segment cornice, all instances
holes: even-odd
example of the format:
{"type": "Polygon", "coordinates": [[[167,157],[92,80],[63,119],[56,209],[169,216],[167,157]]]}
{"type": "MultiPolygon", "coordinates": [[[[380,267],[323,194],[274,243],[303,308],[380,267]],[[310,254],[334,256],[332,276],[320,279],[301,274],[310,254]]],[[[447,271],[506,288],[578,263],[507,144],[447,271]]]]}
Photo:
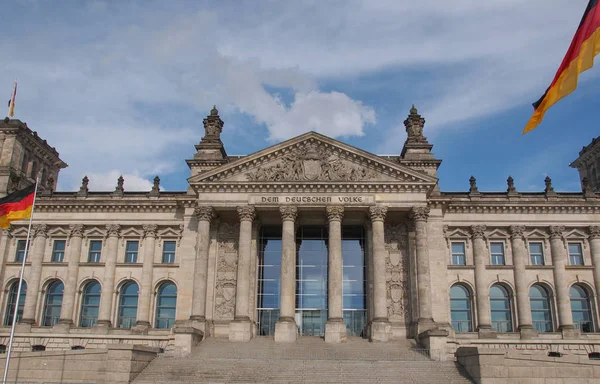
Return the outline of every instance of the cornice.
{"type": "Polygon", "coordinates": [[[426,193],[433,188],[432,184],[407,183],[399,182],[364,183],[350,182],[328,182],[304,184],[296,184],[292,182],[270,183],[268,184],[260,182],[255,183],[239,182],[197,184],[192,187],[199,193],[386,193],[403,192],[426,193]]]}
{"type": "Polygon", "coordinates": [[[97,199],[91,200],[72,197],[71,199],[65,199],[41,198],[36,203],[35,208],[37,212],[138,212],[142,213],[149,212],[174,212],[179,208],[194,207],[196,200],[196,196],[185,199],[157,200],[151,200],[147,198],[143,202],[142,200],[118,199],[108,197],[104,199],[97,199]]]}
{"type": "Polygon", "coordinates": [[[575,205],[531,205],[521,204],[501,205],[502,204],[486,204],[468,205],[464,204],[458,205],[448,204],[444,204],[443,208],[445,213],[464,213],[487,214],[600,214],[600,204],[596,205],[587,205],[583,204],[575,205]]]}

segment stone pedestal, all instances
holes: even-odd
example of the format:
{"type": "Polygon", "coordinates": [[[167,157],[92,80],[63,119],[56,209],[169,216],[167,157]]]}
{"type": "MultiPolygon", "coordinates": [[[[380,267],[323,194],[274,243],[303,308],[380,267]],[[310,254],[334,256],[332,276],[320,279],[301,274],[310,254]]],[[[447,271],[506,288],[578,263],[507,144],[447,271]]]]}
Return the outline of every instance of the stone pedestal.
{"type": "Polygon", "coordinates": [[[70,332],[71,324],[67,323],[61,323],[59,322],[53,326],[52,331],[55,334],[67,334],[70,332]]]}
{"type": "Polygon", "coordinates": [[[141,321],[137,321],[135,325],[131,328],[132,333],[134,334],[143,335],[147,335],[150,327],[150,323],[149,322],[141,321]]]}
{"type": "Polygon", "coordinates": [[[293,318],[280,318],[280,320],[276,323],[275,328],[275,334],[274,336],[275,342],[293,342],[297,340],[298,334],[298,328],[293,318]]]}
{"type": "Polygon", "coordinates": [[[538,333],[537,330],[530,325],[521,325],[523,326],[519,326],[519,330],[521,339],[534,339],[538,337],[538,333]]]}
{"type": "Polygon", "coordinates": [[[391,325],[388,321],[384,320],[382,321],[374,320],[371,324],[370,337],[370,341],[375,342],[388,342],[392,337],[392,329],[391,325]]]}
{"type": "Polygon", "coordinates": [[[570,325],[560,326],[559,331],[561,332],[563,340],[564,339],[575,339],[579,337],[580,336],[580,332],[572,325],[570,325]]]}
{"type": "Polygon", "coordinates": [[[492,338],[497,338],[497,335],[494,329],[490,326],[481,326],[477,328],[478,333],[478,337],[481,339],[492,338]]]}
{"type": "Polygon", "coordinates": [[[425,348],[429,350],[430,359],[438,361],[442,361],[446,360],[446,349],[447,339],[449,334],[447,330],[436,329],[427,331],[419,335],[419,343],[425,348]]]}
{"type": "Polygon", "coordinates": [[[325,329],[325,341],[329,343],[343,343],[347,342],[347,332],[346,325],[342,319],[329,319],[326,324],[325,329]]]}
{"type": "Polygon", "coordinates": [[[176,326],[172,329],[175,336],[175,348],[179,355],[185,356],[190,354],[193,347],[197,346],[202,340],[204,337],[204,333],[202,330],[192,326],[176,326]]]}
{"type": "Polygon", "coordinates": [[[229,334],[229,340],[236,342],[247,342],[251,340],[252,336],[252,322],[248,319],[244,319],[242,320],[235,320],[230,323],[229,334]]]}
{"type": "Polygon", "coordinates": [[[418,318],[417,329],[417,334],[420,335],[423,333],[437,328],[437,325],[433,319],[429,318],[420,318],[419,320],[418,318]]]}

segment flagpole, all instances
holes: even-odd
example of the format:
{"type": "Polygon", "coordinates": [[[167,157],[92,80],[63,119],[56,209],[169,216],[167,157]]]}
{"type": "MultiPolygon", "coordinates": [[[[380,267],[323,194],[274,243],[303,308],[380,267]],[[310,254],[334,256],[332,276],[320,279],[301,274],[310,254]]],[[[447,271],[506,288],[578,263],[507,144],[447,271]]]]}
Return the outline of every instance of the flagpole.
{"type": "MultiPolygon", "coordinates": [[[[11,330],[7,352],[4,374],[2,383],[6,384],[8,374],[14,336],[19,306],[19,302],[22,288],[25,265],[28,256],[30,237],[33,216],[35,208],[35,204],[40,177],[38,175],[34,191],[34,198],[32,206],[31,215],[30,214],[28,229],[25,247],[25,251],[22,262],[15,306],[13,316],[11,330]]],[[[36,294],[32,292],[29,294],[36,294]]]]}

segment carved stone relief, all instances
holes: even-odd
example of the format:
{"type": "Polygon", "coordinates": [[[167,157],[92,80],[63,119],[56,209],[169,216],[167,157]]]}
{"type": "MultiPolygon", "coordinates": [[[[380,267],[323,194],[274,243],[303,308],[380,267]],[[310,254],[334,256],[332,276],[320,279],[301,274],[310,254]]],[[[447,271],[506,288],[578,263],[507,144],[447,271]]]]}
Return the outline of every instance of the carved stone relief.
{"type": "Polygon", "coordinates": [[[409,272],[407,247],[408,233],[407,228],[405,224],[397,225],[386,225],[384,234],[385,238],[385,246],[388,253],[386,260],[387,305],[389,321],[393,322],[405,322],[409,308],[409,272]]]}
{"type": "Polygon", "coordinates": [[[374,179],[377,175],[377,173],[362,166],[351,164],[341,160],[332,150],[316,145],[310,145],[296,151],[286,154],[281,161],[274,165],[257,167],[256,171],[245,173],[249,181],[364,181],[374,179]]]}
{"type": "Polygon", "coordinates": [[[217,262],[216,266],[217,270],[215,302],[215,319],[231,320],[234,318],[235,308],[236,279],[237,271],[239,224],[223,222],[219,226],[217,238],[218,242],[218,249],[217,262]]]}

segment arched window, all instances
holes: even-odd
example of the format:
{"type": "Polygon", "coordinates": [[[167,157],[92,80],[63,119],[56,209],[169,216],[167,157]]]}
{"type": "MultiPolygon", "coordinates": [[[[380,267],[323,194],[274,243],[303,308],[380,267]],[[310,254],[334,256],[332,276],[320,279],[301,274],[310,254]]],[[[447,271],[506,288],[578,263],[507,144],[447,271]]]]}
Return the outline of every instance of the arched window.
{"type": "Polygon", "coordinates": [[[119,293],[119,302],[117,322],[117,328],[131,328],[136,322],[138,302],[139,290],[138,285],[134,282],[129,281],[123,285],[119,293]]]}
{"type": "Polygon", "coordinates": [[[95,280],[87,283],[83,289],[81,305],[80,323],[80,327],[91,327],[96,324],[98,319],[101,291],[101,285],[95,280]]]}
{"type": "Polygon", "coordinates": [[[510,297],[507,289],[500,285],[493,285],[490,290],[490,302],[492,326],[497,332],[512,332],[513,330],[511,303],[510,297]]]}
{"type": "Polygon", "coordinates": [[[530,300],[530,305],[532,317],[533,327],[540,333],[553,331],[553,324],[552,319],[551,304],[548,292],[544,287],[536,284],[531,287],[529,292],[530,300]]]}
{"type": "Polygon", "coordinates": [[[155,328],[160,329],[169,329],[174,325],[176,311],[177,287],[171,282],[163,283],[158,290],[156,305],[156,313],[155,328]]]}
{"type": "Polygon", "coordinates": [[[579,285],[573,285],[570,289],[570,297],[573,320],[574,326],[582,332],[586,333],[593,332],[593,326],[590,302],[588,293],[586,289],[579,285]]]}
{"type": "MultiPolygon", "coordinates": [[[[15,281],[11,286],[8,294],[4,325],[7,326],[11,326],[17,301],[17,297],[19,282],[15,281]]],[[[17,313],[17,324],[22,317],[25,300],[26,297],[27,285],[25,281],[23,281],[20,295],[18,308],[17,313]]]]}
{"type": "Polygon", "coordinates": [[[453,327],[456,332],[473,332],[472,319],[472,301],[470,292],[463,284],[456,284],[450,288],[450,298],[451,318],[453,327]]]}
{"type": "Polygon", "coordinates": [[[63,295],[64,290],[64,286],[62,282],[57,280],[49,284],[47,289],[46,294],[44,309],[42,322],[42,326],[53,326],[59,322],[60,318],[63,295]]]}

